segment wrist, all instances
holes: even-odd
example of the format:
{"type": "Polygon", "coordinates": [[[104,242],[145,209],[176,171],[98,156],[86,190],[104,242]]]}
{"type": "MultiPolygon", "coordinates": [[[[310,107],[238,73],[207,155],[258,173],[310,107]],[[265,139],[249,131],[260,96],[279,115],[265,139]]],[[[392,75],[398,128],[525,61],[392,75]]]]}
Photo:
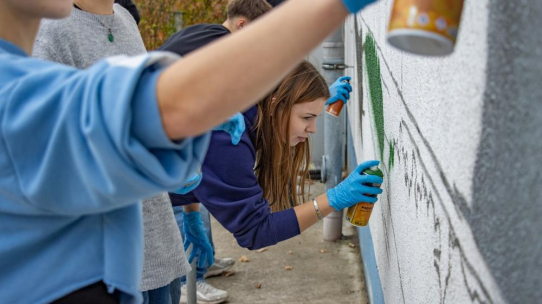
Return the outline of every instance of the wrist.
{"type": "Polygon", "coordinates": [[[320,209],[318,205],[317,199],[315,198],[313,198],[313,204],[318,220],[322,220],[323,218],[322,214],[321,213],[320,209]]]}
{"type": "Polygon", "coordinates": [[[185,205],[183,207],[183,212],[186,213],[195,212],[199,212],[200,210],[200,203],[191,203],[193,204],[185,205]]]}

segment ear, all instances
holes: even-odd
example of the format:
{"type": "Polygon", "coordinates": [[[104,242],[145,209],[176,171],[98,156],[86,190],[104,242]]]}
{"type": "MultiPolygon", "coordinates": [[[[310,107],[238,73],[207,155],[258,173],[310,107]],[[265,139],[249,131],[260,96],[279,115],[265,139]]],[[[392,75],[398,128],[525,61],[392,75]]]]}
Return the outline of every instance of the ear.
{"type": "Polygon", "coordinates": [[[247,19],[243,18],[239,18],[236,22],[236,27],[237,29],[241,29],[248,24],[248,23],[247,19]]]}

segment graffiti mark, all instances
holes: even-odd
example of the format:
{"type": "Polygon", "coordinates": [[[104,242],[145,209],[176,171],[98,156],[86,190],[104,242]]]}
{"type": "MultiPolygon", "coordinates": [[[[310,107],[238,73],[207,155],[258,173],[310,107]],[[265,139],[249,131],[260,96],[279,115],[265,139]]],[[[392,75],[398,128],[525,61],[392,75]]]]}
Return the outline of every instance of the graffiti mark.
{"type": "Polygon", "coordinates": [[[370,91],[370,97],[372,105],[373,115],[379,147],[380,159],[383,160],[384,146],[385,141],[384,126],[383,97],[381,76],[379,59],[376,50],[375,40],[371,34],[367,34],[364,45],[365,45],[365,57],[366,69],[368,76],[368,80],[370,91]]]}
{"type": "MultiPolygon", "coordinates": [[[[361,32],[359,29],[358,22],[357,18],[354,18],[355,27],[356,45],[356,59],[358,63],[361,63],[363,59],[364,46],[362,42],[363,41],[361,32]]],[[[364,89],[363,86],[363,68],[357,68],[357,82],[358,96],[363,96],[364,89]]],[[[362,135],[363,134],[362,121],[364,114],[363,107],[361,104],[359,107],[359,125],[358,127],[362,135]]]]}
{"type": "Polygon", "coordinates": [[[394,165],[395,155],[395,142],[394,140],[390,140],[389,143],[389,150],[390,148],[389,154],[389,158],[388,162],[389,170],[391,171],[394,165]]]}

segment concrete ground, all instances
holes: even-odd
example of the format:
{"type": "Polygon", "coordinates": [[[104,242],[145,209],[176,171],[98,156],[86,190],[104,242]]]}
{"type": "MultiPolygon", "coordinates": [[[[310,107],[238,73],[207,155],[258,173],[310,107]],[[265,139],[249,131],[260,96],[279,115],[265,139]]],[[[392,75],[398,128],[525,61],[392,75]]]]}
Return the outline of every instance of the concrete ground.
{"type": "MultiPolygon", "coordinates": [[[[237,260],[232,270],[233,274],[229,276],[222,276],[206,279],[209,283],[218,288],[226,290],[231,294],[227,303],[243,304],[284,303],[316,303],[326,304],[347,303],[366,304],[368,300],[360,255],[358,237],[355,229],[343,221],[343,238],[336,242],[326,242],[322,240],[322,221],[307,230],[303,234],[268,248],[260,252],[248,250],[239,246],[232,235],[213,219],[212,224],[214,242],[216,247],[216,257],[231,257],[237,260]],[[238,261],[242,256],[248,258],[247,262],[238,261]]],[[[311,195],[322,193],[324,189],[322,184],[317,183],[311,186],[311,195]]]]}

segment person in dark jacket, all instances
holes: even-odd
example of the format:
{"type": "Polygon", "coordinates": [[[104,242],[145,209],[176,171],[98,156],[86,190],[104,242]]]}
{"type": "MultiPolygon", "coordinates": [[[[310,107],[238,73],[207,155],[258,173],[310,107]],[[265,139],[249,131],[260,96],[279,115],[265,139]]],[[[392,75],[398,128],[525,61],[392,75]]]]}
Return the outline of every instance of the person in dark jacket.
{"type": "MultiPolygon", "coordinates": [[[[158,50],[170,51],[183,56],[227,35],[242,29],[247,25],[272,9],[271,5],[264,0],[233,0],[228,4],[227,19],[221,24],[198,24],[184,28],[171,36],[158,50]]],[[[214,256],[215,248],[213,244],[209,213],[205,207],[197,203],[182,206],[174,203],[175,216],[186,246],[191,243],[200,248],[211,248],[212,252],[206,253],[214,256]]],[[[227,291],[215,288],[204,280],[208,277],[218,275],[230,269],[236,261],[231,258],[214,258],[214,264],[200,263],[203,259],[200,255],[196,257],[198,261],[196,268],[198,303],[219,303],[226,300],[229,295],[227,291]]],[[[187,303],[186,292],[181,292],[181,303],[187,303]]],[[[186,289],[186,277],[181,279],[183,291],[186,289]]]]}

